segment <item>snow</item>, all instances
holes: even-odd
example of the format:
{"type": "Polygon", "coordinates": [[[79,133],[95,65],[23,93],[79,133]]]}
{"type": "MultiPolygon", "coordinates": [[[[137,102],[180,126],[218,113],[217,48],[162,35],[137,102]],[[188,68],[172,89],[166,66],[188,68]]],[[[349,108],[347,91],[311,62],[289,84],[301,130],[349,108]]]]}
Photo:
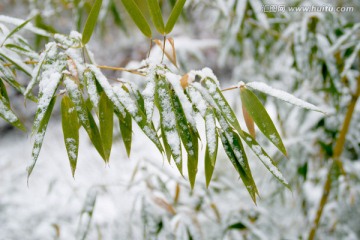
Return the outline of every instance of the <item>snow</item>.
{"type": "Polygon", "coordinates": [[[146,113],[147,120],[149,123],[152,119],[154,108],[155,87],[156,84],[155,79],[156,70],[154,65],[149,65],[146,77],[146,83],[145,88],[142,92],[142,93],[144,100],[144,105],[146,113]]]}
{"type": "Polygon", "coordinates": [[[186,89],[186,90],[190,98],[192,103],[195,105],[199,112],[200,112],[201,116],[205,117],[206,110],[207,108],[207,104],[206,102],[199,91],[197,91],[194,87],[190,86],[186,89]]]}
{"type": "Polygon", "coordinates": [[[213,114],[207,114],[205,117],[206,132],[206,136],[207,144],[209,151],[210,154],[214,154],[216,151],[217,143],[216,124],[215,119],[213,114]]]}
{"type": "Polygon", "coordinates": [[[11,123],[13,123],[17,121],[18,119],[14,113],[11,110],[8,106],[6,106],[1,95],[0,96],[0,116],[7,120],[11,123]]]}
{"type": "Polygon", "coordinates": [[[85,70],[84,75],[86,82],[87,91],[91,102],[92,102],[93,106],[97,107],[99,103],[99,99],[100,99],[99,95],[97,91],[96,82],[94,81],[96,81],[92,72],[90,71],[86,71],[85,70]]]}
{"type": "Polygon", "coordinates": [[[250,88],[264,93],[284,101],[303,108],[319,112],[323,112],[324,114],[324,111],[313,105],[298,98],[297,98],[291,94],[288,93],[281,90],[275,89],[266,84],[262,82],[251,82],[246,84],[246,86],[250,88]]]}
{"type": "MultiPolygon", "coordinates": [[[[24,20],[8,16],[2,15],[0,15],[0,22],[11,24],[18,26],[25,22],[24,20]]],[[[25,29],[42,36],[49,37],[51,37],[51,35],[47,32],[39,28],[33,26],[33,24],[29,22],[29,23],[25,25],[23,29],[25,29]]]]}

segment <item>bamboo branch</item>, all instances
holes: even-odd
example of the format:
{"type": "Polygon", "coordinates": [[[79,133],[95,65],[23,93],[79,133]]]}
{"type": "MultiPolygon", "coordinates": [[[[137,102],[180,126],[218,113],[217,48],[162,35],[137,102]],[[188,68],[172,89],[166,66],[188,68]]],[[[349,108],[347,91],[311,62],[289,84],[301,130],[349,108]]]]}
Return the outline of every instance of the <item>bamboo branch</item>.
{"type": "Polygon", "coordinates": [[[332,178],[331,179],[332,170],[334,169],[335,165],[341,163],[340,157],[342,153],[345,144],[347,132],[348,132],[356,104],[360,96],[360,75],[357,80],[357,89],[355,93],[352,97],[348,107],[340,134],[336,142],[334,149],[333,158],[333,162],[328,172],[327,178],[323,188],[323,192],[316,215],[309,234],[308,240],[312,240],[315,238],[316,232],[318,228],[324,208],[328,200],[329,195],[331,190],[332,178]]]}

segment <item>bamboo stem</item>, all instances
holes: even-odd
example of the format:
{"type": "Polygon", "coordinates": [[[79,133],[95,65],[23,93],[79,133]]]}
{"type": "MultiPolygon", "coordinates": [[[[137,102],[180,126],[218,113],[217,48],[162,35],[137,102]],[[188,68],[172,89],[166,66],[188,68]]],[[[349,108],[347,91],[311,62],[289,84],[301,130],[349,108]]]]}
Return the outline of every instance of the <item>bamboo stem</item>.
{"type": "Polygon", "coordinates": [[[336,142],[334,149],[333,158],[333,162],[328,172],[326,181],[323,188],[323,192],[316,215],[309,234],[308,240],[312,240],[315,238],[316,232],[318,228],[324,208],[328,200],[331,189],[332,180],[331,175],[332,171],[336,164],[340,164],[341,162],[340,157],[342,153],[345,144],[347,132],[348,132],[356,104],[360,96],[360,75],[357,80],[357,89],[355,93],[352,97],[348,107],[340,134],[336,142]]]}

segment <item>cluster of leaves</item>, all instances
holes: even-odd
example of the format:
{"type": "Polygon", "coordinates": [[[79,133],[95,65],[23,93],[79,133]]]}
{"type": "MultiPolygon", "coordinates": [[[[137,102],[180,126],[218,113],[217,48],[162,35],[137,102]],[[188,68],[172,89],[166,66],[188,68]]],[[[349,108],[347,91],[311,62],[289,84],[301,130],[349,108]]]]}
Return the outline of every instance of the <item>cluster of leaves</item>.
{"type": "MultiPolygon", "coordinates": [[[[145,89],[139,90],[135,84],[124,82],[113,86],[95,64],[86,47],[94,29],[100,11],[102,0],[97,0],[90,13],[82,35],[74,31],[68,36],[58,34],[52,35],[55,41],[47,44],[44,51],[39,55],[33,52],[23,39],[14,34],[31,20],[26,21],[9,33],[3,31],[4,38],[0,54],[1,60],[2,79],[22,93],[26,99],[32,99],[38,103],[32,130],[34,137],[34,145],[32,153],[32,160],[28,168],[28,176],[30,176],[36,164],[51,115],[57,99],[61,98],[62,125],[65,143],[73,175],[76,169],[79,144],[79,128],[83,127],[88,134],[93,145],[105,162],[109,161],[112,146],[114,114],[118,117],[122,137],[128,155],[130,155],[132,139],[132,124],[134,120],[144,133],[169,160],[173,159],[180,173],[183,174],[183,146],[187,154],[187,169],[191,187],[194,187],[197,171],[199,152],[199,135],[195,119],[198,113],[204,119],[206,128],[206,147],[204,160],[207,186],[210,183],[216,162],[219,138],[228,157],[240,176],[254,202],[258,193],[251,171],[243,144],[243,140],[272,174],[288,188],[288,184],[271,158],[255,139],[254,122],[260,130],[285,156],[286,151],[281,138],[266,110],[251,89],[255,89],[302,107],[319,111],[315,106],[304,102],[290,95],[260,83],[241,83],[233,89],[239,89],[246,123],[250,134],[242,130],[234,112],[223,95],[218,80],[209,68],[198,71],[191,71],[184,76],[174,74],[164,65],[145,61],[138,73],[147,77],[145,89]],[[15,79],[12,70],[17,69],[32,77],[25,90],[15,79]],[[156,106],[160,116],[159,129],[154,126],[153,113],[156,106]],[[35,65],[34,69],[30,69],[17,54],[28,57],[35,65]],[[39,87],[38,98],[33,97],[32,92],[37,84],[39,87]],[[85,62],[85,53],[89,57],[90,64],[85,62]],[[5,44],[9,38],[14,44],[5,44]],[[3,51],[12,51],[16,53],[7,54],[3,51]]],[[[185,2],[178,0],[165,27],[163,22],[157,1],[149,1],[149,9],[155,26],[162,35],[171,32],[185,2]]],[[[23,125],[11,110],[4,83],[1,83],[1,117],[15,126],[24,129],[23,125]]],[[[151,37],[151,31],[134,2],[124,0],[123,2],[131,17],[146,36],[151,37]]]]}

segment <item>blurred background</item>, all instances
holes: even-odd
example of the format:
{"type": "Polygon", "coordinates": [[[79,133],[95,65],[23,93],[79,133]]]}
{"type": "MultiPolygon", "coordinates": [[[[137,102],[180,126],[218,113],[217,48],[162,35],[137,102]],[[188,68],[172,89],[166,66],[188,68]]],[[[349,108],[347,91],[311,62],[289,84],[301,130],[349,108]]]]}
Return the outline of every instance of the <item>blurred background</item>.
{"type": "MultiPolygon", "coordinates": [[[[240,82],[258,81],[288,92],[325,110],[327,115],[298,108],[264,95],[258,95],[266,107],[283,139],[289,155],[285,158],[259,134],[258,140],[277,162],[279,168],[290,183],[291,191],[285,188],[274,179],[252,154],[248,157],[261,198],[255,206],[224,153],[220,150],[212,183],[206,189],[203,168],[203,160],[199,159],[199,171],[195,187],[192,192],[188,181],[180,176],[175,166],[169,166],[151,143],[138,128],[134,128],[132,155],[128,158],[116,128],[115,141],[109,165],[105,165],[88,140],[85,132],[81,132],[79,159],[76,175],[72,178],[63,140],[58,105],[51,120],[37,165],[27,187],[26,167],[30,160],[32,144],[30,133],[22,133],[0,119],[0,239],[241,239],[307,239],[315,218],[327,177],[332,177],[331,190],[318,227],[316,239],[360,239],[360,104],[356,105],[340,160],[341,164],[332,167],[333,150],[351,100],[356,91],[360,76],[360,2],[356,0],[277,1],[263,0],[188,0],[180,19],[170,37],[174,39],[180,74],[206,67],[212,68],[223,89],[240,82]],[[332,6],[334,11],[290,10],[290,6],[332,6]],[[286,6],[285,11],[278,6],[286,6]]],[[[142,36],[125,11],[120,0],[104,0],[97,25],[89,46],[95,57],[97,64],[118,67],[136,68],[147,56],[149,49],[149,40],[142,36]]],[[[14,18],[26,20],[34,11],[41,13],[32,22],[35,27],[54,33],[70,34],[72,30],[81,32],[94,0],[2,0],[0,4],[0,23],[12,30],[16,25],[14,18]]],[[[23,97],[9,88],[13,109],[30,130],[36,105],[29,102],[25,109],[23,97]]],[[[19,32],[37,52],[42,51],[49,39],[24,29],[19,32]]],[[[106,70],[105,74],[110,78],[121,78],[141,84],[143,79],[132,74],[106,70]]],[[[242,119],[239,91],[229,91],[224,94],[242,119]]],[[[162,11],[166,19],[177,0],[161,0],[162,11]]],[[[154,45],[151,50],[151,58],[161,59],[161,49],[154,45]]],[[[146,16],[145,0],[136,0],[146,16]]],[[[25,86],[30,79],[20,75],[19,78],[25,86]]]]}

